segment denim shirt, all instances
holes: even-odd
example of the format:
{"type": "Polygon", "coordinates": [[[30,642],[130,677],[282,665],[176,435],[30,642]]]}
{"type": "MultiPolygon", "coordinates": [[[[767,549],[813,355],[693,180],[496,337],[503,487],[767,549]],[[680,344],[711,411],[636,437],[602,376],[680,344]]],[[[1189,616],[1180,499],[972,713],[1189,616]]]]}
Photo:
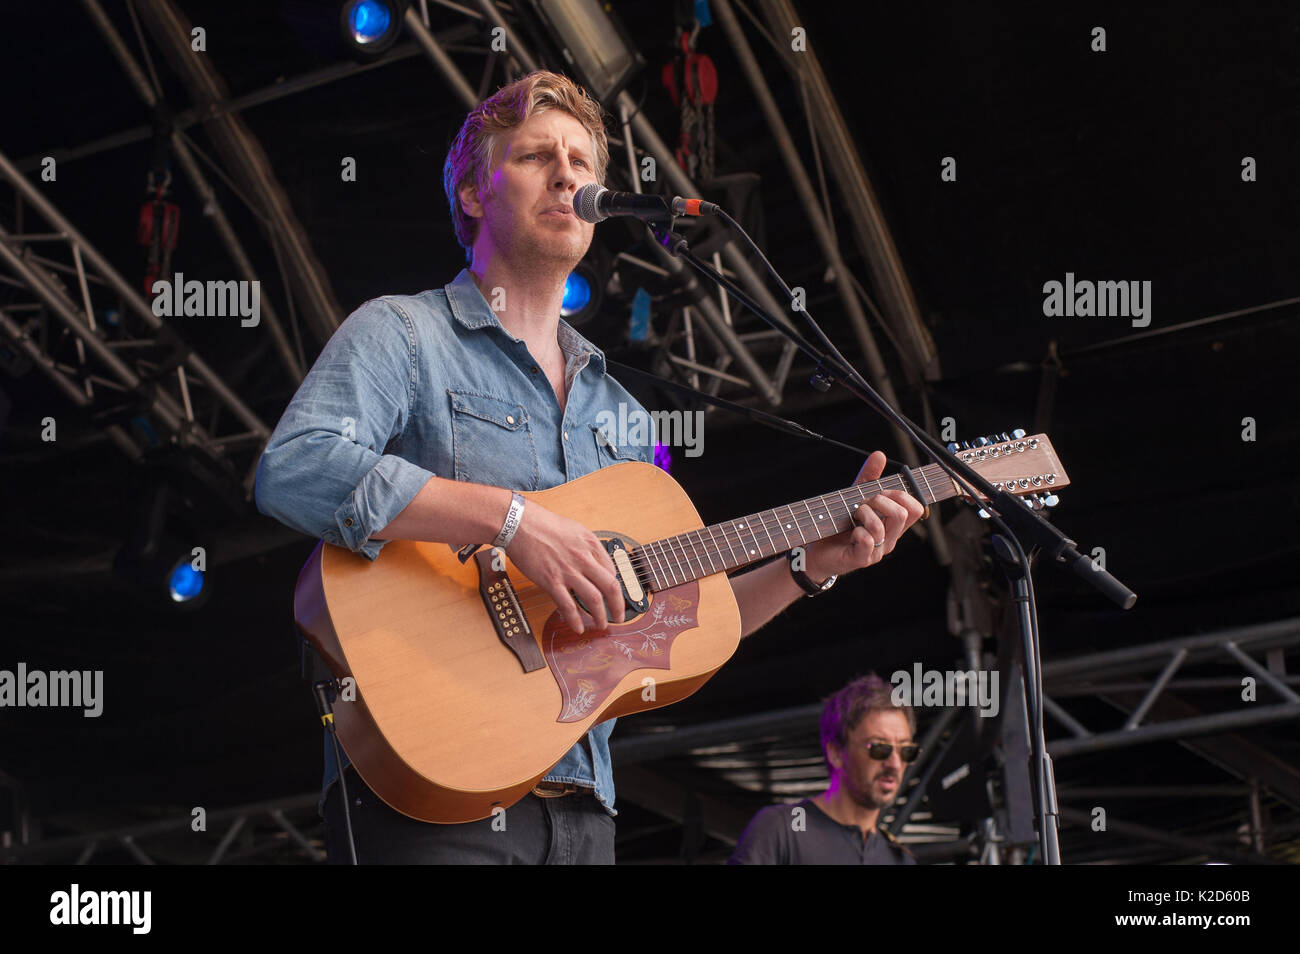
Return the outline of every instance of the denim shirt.
{"type": "MultiPolygon", "coordinates": [[[[411,296],[387,296],[367,302],[346,319],[327,344],[283,414],[259,462],[255,491],[257,509],[294,529],[375,560],[387,541],[370,539],[402,512],[432,475],[524,491],[543,490],[626,460],[653,462],[653,447],[624,444],[596,426],[597,415],[626,402],[629,414],[643,407],[606,372],[604,354],[561,319],[557,337],[566,360],[567,401],[563,413],[546,375],[523,342],[505,330],[465,268],[448,286],[411,296]]],[[[615,719],[594,726],[548,773],[545,779],[593,786],[599,803],[613,816],[614,788],[608,741],[615,719]]],[[[326,737],[322,801],[338,774],[331,742],[326,737]]]]}

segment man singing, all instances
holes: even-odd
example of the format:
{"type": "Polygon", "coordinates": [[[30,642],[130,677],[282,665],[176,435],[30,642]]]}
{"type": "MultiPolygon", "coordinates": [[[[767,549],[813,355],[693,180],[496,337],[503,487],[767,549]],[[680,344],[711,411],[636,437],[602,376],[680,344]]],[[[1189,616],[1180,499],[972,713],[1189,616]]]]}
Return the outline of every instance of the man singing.
{"type": "MultiPolygon", "coordinates": [[[[408,296],[387,296],[364,303],[335,332],[284,413],[260,462],[255,497],[259,510],[296,529],[374,559],[392,539],[500,545],[518,569],[550,596],[566,623],[578,632],[597,623],[574,602],[621,623],[625,608],[612,561],[591,530],[515,493],[546,489],[625,460],[652,462],[653,447],[610,445],[595,425],[600,411],[645,410],[606,372],[604,354],[559,317],[565,280],[592,243],[593,226],[578,219],[571,205],[578,187],[603,181],[609,153],[600,106],[562,75],[538,70],[501,89],[469,114],[446,157],[443,178],[457,238],[470,263],[445,287],[408,296]]],[[[449,826],[415,821],[387,807],[346,764],[357,855],[361,863],[614,863],[614,787],[609,748],[612,720],[597,725],[555,765],[533,792],[508,810],[506,831],[495,830],[491,820],[449,826]]],[[[732,582],[747,636],[821,581],[879,561],[923,511],[919,503],[900,491],[887,491],[856,511],[859,528],[809,545],[800,583],[783,560],[737,576],[732,582]]],[[[332,747],[326,746],[323,806],[331,861],[348,857],[332,747]]],[[[858,479],[875,479],[884,468],[884,454],[871,455],[858,479]]]]}

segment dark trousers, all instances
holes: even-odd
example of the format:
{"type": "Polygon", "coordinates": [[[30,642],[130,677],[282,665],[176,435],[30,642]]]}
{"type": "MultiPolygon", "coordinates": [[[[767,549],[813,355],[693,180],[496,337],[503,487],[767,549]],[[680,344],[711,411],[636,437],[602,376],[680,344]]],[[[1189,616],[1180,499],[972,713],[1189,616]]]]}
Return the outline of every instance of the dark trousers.
{"type": "MultiPolygon", "coordinates": [[[[446,825],[417,821],[399,813],[380,800],[349,765],[345,771],[357,857],[359,864],[614,864],[614,820],[591,795],[579,794],[545,799],[529,794],[498,816],[471,823],[446,825]]],[[[326,845],[329,863],[350,864],[340,785],[332,785],[325,801],[326,845]]]]}

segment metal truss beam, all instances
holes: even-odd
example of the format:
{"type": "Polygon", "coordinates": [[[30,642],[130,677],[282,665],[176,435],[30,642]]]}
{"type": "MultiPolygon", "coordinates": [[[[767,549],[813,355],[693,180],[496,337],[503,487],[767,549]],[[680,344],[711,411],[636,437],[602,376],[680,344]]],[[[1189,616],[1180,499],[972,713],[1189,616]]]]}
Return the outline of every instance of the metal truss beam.
{"type": "MultiPolygon", "coordinates": [[[[171,148],[181,167],[202,200],[204,213],[211,221],[222,243],[231,257],[242,280],[257,283],[257,275],[247,254],[234,229],[217,200],[216,195],[178,129],[170,132],[171,148]]],[[[97,28],[103,35],[112,53],[118,60],[132,85],[147,107],[154,109],[160,100],[121,37],[97,0],[82,0],[84,7],[97,28]]],[[[260,299],[259,320],[266,322],[276,352],[292,380],[300,384],[305,371],[268,296],[260,299]]]]}
{"type": "MultiPolygon", "coordinates": [[[[267,240],[284,254],[290,286],[301,305],[301,312],[318,343],[323,345],[342,321],[342,313],[324,268],[315,255],[305,230],[295,214],[284,190],[276,178],[271,161],[240,115],[227,113],[206,118],[203,125],[238,182],[246,188],[262,213],[267,240]]],[[[181,77],[198,109],[217,107],[229,99],[229,92],[208,56],[195,56],[190,47],[192,23],[168,0],[137,0],[140,16],[174,71],[181,77]]]]}
{"type": "Polygon", "coordinates": [[[282,844],[282,832],[316,864],[326,860],[324,852],[303,834],[302,828],[321,824],[317,814],[318,793],[264,801],[206,813],[206,832],[193,832],[193,818],[188,812],[165,820],[111,828],[48,840],[0,846],[0,859],[5,863],[63,863],[88,864],[102,849],[125,848],[139,864],[155,864],[156,857],[179,863],[219,864],[225,861],[236,862],[282,844]],[[249,824],[261,817],[269,818],[278,830],[269,835],[252,832],[249,824]],[[234,856],[230,847],[246,830],[244,847],[234,856]],[[178,852],[175,835],[194,843],[178,852]],[[158,847],[146,846],[145,842],[158,842],[158,847]]]}
{"type": "MultiPolygon", "coordinates": [[[[214,460],[235,468],[235,484],[241,471],[231,453],[241,449],[251,453],[242,487],[246,498],[250,494],[258,453],[271,431],[197,354],[180,344],[175,335],[97,249],[0,153],[0,178],[9,182],[24,202],[53,228],[49,233],[12,233],[0,225],[0,258],[14,274],[76,338],[78,367],[64,369],[50,355],[41,357],[38,364],[67,395],[72,374],[76,374],[87,398],[95,397],[88,358],[110,375],[103,381],[144,404],[176,445],[200,450],[214,460]],[[109,342],[96,324],[89,290],[91,270],[155,336],[109,342]],[[70,251],[82,301],[74,301],[54,272],[37,262],[30,248],[31,241],[65,241],[70,251]],[[246,430],[217,437],[196,421],[196,400],[201,412],[211,403],[231,414],[246,430]],[[174,367],[177,397],[168,393],[155,373],[160,368],[174,367]],[[157,354],[144,353],[142,347],[156,349],[157,354]]],[[[40,346],[11,318],[3,326],[28,355],[40,346]]],[[[139,447],[121,431],[109,435],[130,456],[139,457],[139,447]]]]}
{"type": "MultiPolygon", "coordinates": [[[[1206,856],[1213,859],[1242,864],[1273,864],[1277,861],[1265,854],[1242,848],[1230,847],[1155,829],[1115,818],[1111,813],[1107,813],[1105,833],[1099,833],[1100,838],[1118,834],[1172,848],[1191,856],[1206,856]]],[[[1092,815],[1088,812],[1061,806],[1058,813],[1063,821],[1083,827],[1092,826],[1092,815]]]]}
{"type": "Polygon", "coordinates": [[[752,816],[724,801],[705,795],[698,795],[693,788],[640,766],[619,766],[618,796],[679,824],[694,824],[705,834],[734,846],[752,816]]]}
{"type": "MultiPolygon", "coordinates": [[[[825,143],[825,155],[847,205],[858,247],[871,273],[874,287],[878,290],[885,319],[892,328],[909,381],[918,384],[922,370],[937,374],[937,349],[922,320],[915,297],[882,210],[838,104],[813,48],[796,53],[787,45],[779,49],[789,69],[804,82],[808,93],[810,118],[825,143]]],[[[759,0],[772,35],[789,39],[800,21],[791,0],[759,0]]]]}

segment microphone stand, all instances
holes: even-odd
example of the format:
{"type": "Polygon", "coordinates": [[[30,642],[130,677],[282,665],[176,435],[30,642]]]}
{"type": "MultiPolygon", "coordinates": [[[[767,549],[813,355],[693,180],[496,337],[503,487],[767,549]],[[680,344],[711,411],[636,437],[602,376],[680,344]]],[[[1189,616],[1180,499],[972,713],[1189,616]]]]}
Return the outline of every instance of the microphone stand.
{"type": "MultiPolygon", "coordinates": [[[[824,392],[835,381],[898,427],[966,492],[973,506],[978,500],[1003,533],[994,537],[995,550],[1013,588],[1025,657],[1025,684],[1033,764],[1030,775],[1034,783],[1042,863],[1060,865],[1058,808],[1053,769],[1044,736],[1038,625],[1029,558],[1023,546],[1044,550],[1053,562],[1065,566],[1124,609],[1133,607],[1137,595],[1075,547],[1076,543],[1009,492],[997,488],[881,397],[835,347],[805,309],[800,309],[821,344],[820,348],[765,311],[738,286],[692,253],[685,238],[671,231],[672,217],[667,216],[640,216],[661,246],[729,293],[817,362],[812,384],[824,392]]],[[[794,295],[742,228],[722,210],[716,211],[759,255],[792,301],[794,295]]]]}

